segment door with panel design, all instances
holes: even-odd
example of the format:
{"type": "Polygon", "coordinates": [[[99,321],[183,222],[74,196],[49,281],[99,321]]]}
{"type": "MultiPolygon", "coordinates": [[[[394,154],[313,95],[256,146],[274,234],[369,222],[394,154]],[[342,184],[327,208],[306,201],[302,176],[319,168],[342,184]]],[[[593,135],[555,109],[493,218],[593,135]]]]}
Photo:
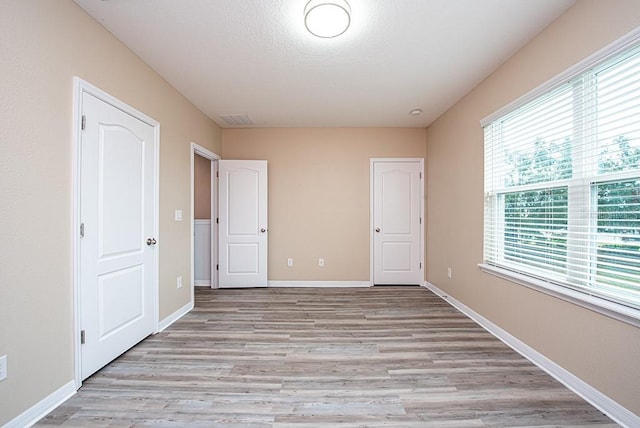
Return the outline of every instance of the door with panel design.
{"type": "Polygon", "coordinates": [[[219,288],[240,287],[267,287],[267,260],[268,238],[267,207],[267,161],[259,160],[222,160],[218,162],[219,174],[219,288]]]}
{"type": "Polygon", "coordinates": [[[422,257],[422,210],[423,196],[422,171],[423,165],[422,160],[400,159],[372,159],[372,198],[373,284],[400,285],[419,285],[423,284],[422,257]]]}
{"type": "Polygon", "coordinates": [[[90,94],[82,92],[83,128],[80,139],[80,216],[81,220],[80,245],[80,325],[82,330],[81,361],[81,376],[85,379],[153,332],[155,320],[155,304],[156,240],[155,183],[156,153],[155,130],[153,126],[90,94]]]}

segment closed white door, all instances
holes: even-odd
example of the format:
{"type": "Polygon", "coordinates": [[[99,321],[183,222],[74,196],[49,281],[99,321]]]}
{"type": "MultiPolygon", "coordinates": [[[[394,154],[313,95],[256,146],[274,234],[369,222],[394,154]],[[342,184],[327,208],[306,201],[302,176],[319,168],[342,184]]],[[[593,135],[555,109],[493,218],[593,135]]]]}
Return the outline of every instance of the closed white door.
{"type": "Polygon", "coordinates": [[[155,317],[154,311],[155,251],[155,154],[154,127],[85,92],[82,96],[82,109],[84,128],[81,133],[80,200],[81,235],[80,242],[80,312],[83,343],[81,347],[81,375],[85,379],[153,332],[155,317]]]}
{"type": "Polygon", "coordinates": [[[267,260],[268,238],[267,207],[267,162],[259,160],[222,160],[218,162],[219,172],[219,288],[240,287],[267,287],[267,260]]]}
{"type": "Polygon", "coordinates": [[[372,198],[373,284],[419,285],[423,283],[422,262],[422,207],[423,193],[421,160],[379,160],[373,159],[371,164],[373,185],[372,198]]]}

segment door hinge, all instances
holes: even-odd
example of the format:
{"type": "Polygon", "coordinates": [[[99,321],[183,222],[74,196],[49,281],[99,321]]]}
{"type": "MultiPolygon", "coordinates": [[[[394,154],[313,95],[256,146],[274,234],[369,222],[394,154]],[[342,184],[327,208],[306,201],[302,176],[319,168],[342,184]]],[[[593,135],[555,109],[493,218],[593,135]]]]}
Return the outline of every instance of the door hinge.
{"type": "Polygon", "coordinates": [[[219,266],[217,263],[216,268],[217,272],[219,270],[219,266]]]}
{"type": "Polygon", "coordinates": [[[80,226],[80,237],[84,237],[85,232],[84,223],[81,223],[80,226]]]}
{"type": "Polygon", "coordinates": [[[419,221],[419,223],[422,224],[422,219],[420,216],[419,221]]]}
{"type": "Polygon", "coordinates": [[[85,130],[86,126],[86,116],[84,115],[82,115],[81,120],[81,129],[84,130],[85,130]]]}
{"type": "Polygon", "coordinates": [[[420,172],[419,175],[419,179],[422,179],[422,172],[420,172]]]}
{"type": "Polygon", "coordinates": [[[80,340],[81,344],[85,344],[86,340],[85,334],[85,330],[81,330],[80,335],[80,340]]]}
{"type": "Polygon", "coordinates": [[[219,178],[219,171],[216,171],[216,177],[219,178]]]}
{"type": "Polygon", "coordinates": [[[419,263],[420,269],[422,269],[422,262],[419,263]]]}
{"type": "Polygon", "coordinates": [[[219,219],[217,216],[216,220],[216,224],[219,224],[219,219]]]}

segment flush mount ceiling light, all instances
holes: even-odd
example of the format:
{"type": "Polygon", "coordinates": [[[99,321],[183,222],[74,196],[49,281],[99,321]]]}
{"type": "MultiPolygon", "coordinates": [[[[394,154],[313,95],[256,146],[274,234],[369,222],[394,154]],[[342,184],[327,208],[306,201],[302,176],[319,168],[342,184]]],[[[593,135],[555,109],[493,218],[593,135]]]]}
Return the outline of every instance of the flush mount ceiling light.
{"type": "Polygon", "coordinates": [[[421,114],[422,113],[422,109],[416,108],[412,110],[411,110],[409,114],[412,116],[417,116],[421,114]]]}
{"type": "Polygon", "coordinates": [[[348,28],[350,24],[350,16],[351,10],[347,0],[310,0],[307,4],[304,11],[305,21],[305,25],[308,31],[317,37],[326,38],[332,38],[343,34],[348,28]]]}

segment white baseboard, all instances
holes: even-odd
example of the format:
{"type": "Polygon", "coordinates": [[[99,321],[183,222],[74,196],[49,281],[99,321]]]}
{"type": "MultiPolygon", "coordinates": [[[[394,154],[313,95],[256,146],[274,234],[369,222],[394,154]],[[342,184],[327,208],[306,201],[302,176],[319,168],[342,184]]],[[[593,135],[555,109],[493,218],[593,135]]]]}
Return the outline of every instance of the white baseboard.
{"type": "Polygon", "coordinates": [[[548,358],[471,309],[429,282],[425,282],[424,286],[470,318],[504,343],[543,370],[619,424],[625,427],[640,427],[640,416],[636,415],[615,401],[548,358]]]}
{"type": "Polygon", "coordinates": [[[3,428],[21,428],[30,427],[76,393],[75,381],[70,381],[43,399],[3,426],[3,428]]]}
{"type": "MultiPolygon", "coordinates": [[[[2,428],[22,428],[29,427],[33,425],[77,392],[74,380],[66,384],[3,426],[2,428]]],[[[193,302],[190,302],[159,323],[159,332],[164,330],[191,310],[193,309],[193,302]]]]}
{"type": "Polygon", "coordinates": [[[371,283],[368,281],[268,281],[268,287],[295,287],[318,288],[324,288],[337,287],[342,288],[365,287],[371,287],[371,283]]]}
{"type": "Polygon", "coordinates": [[[158,328],[158,332],[162,332],[164,330],[176,321],[189,312],[194,308],[194,303],[195,302],[191,301],[164,319],[160,321],[158,328]]]}
{"type": "Polygon", "coordinates": [[[211,288],[211,280],[197,280],[197,278],[194,282],[194,286],[197,287],[207,287],[211,288]]]}

